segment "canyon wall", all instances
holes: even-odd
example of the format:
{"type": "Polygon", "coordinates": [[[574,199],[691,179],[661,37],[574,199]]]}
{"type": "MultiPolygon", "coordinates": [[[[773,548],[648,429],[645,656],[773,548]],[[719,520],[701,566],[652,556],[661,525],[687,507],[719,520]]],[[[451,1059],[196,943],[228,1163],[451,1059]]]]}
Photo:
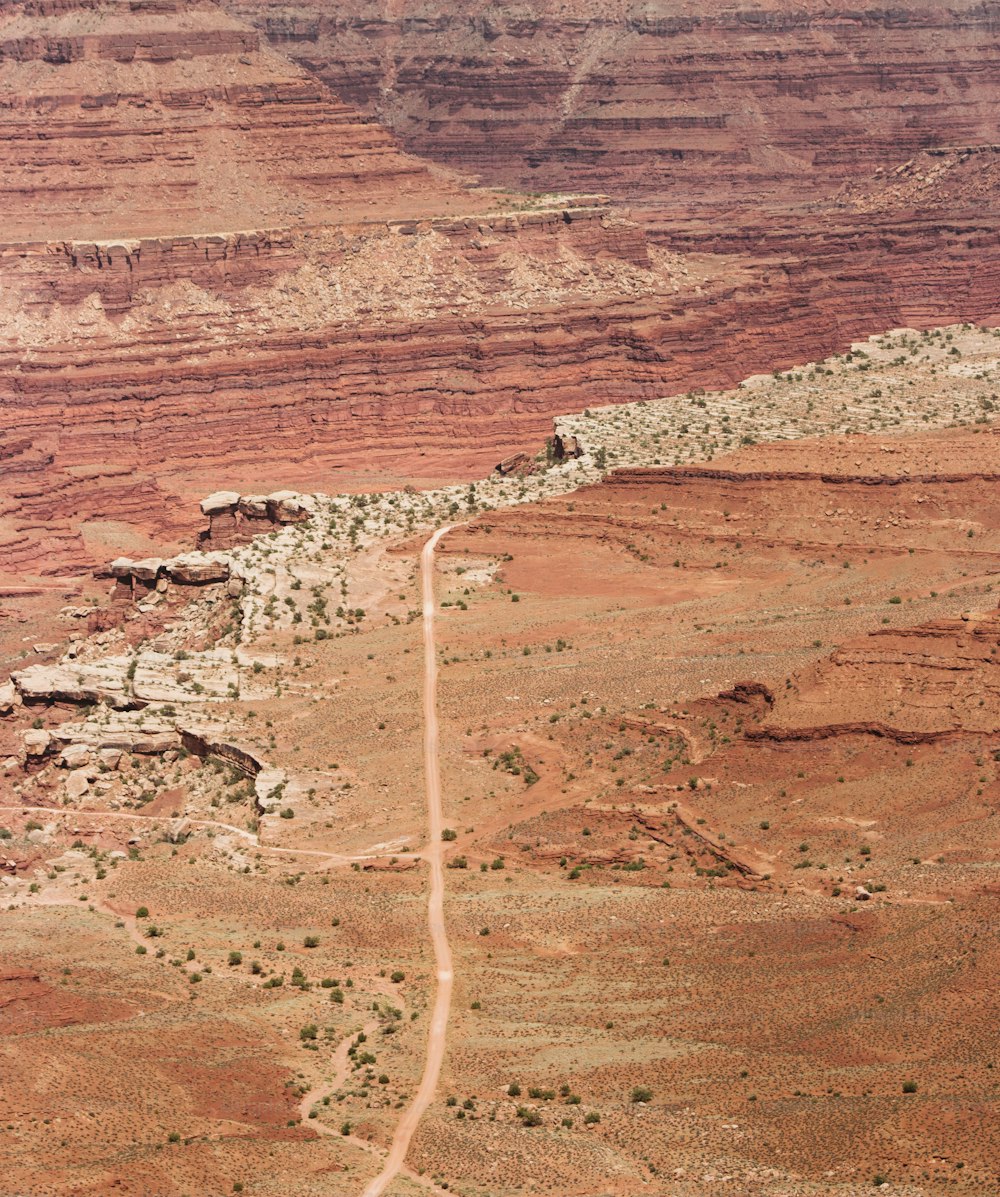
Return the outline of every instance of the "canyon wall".
{"type": "Polygon", "coordinates": [[[400,150],[392,136],[290,61],[261,44],[257,32],[201,0],[77,0],[62,5],[0,4],[0,195],[6,240],[95,239],[231,232],[305,223],[476,210],[476,202],[459,187],[400,150]]]}
{"type": "Polygon", "coordinates": [[[646,246],[616,217],[594,213],[575,223],[554,212],[538,224],[498,231],[487,222],[418,231],[344,229],[322,253],[306,235],[276,234],[229,242],[184,240],[136,247],[18,247],[23,312],[40,311],[32,352],[0,352],[8,443],[2,472],[11,501],[2,551],[7,565],[58,569],[87,562],[82,544],[66,556],[79,518],[129,519],[153,511],[161,534],[188,518],[179,499],[207,483],[249,486],[256,477],[309,489],[335,489],[337,468],[372,468],[424,452],[456,469],[484,451],[494,460],[505,446],[533,446],[548,432],[553,414],[611,402],[657,397],[696,385],[720,386],[839,347],[875,329],[954,318],[996,319],[1000,232],[982,227],[939,231],[934,256],[910,255],[911,242],[858,233],[858,252],[835,272],[791,251],[777,236],[755,268],[704,276],[674,293],[671,269],[641,262],[646,246]],[[358,279],[359,296],[345,295],[348,265],[371,254],[384,262],[383,293],[367,268],[358,279]],[[47,295],[58,295],[63,330],[72,317],[72,338],[45,342],[47,295]],[[67,540],[56,553],[51,539],[60,524],[67,540]],[[323,304],[339,288],[341,307],[323,304]],[[968,269],[970,245],[982,268],[968,269]],[[417,276],[408,292],[405,269],[417,276]]]}
{"type": "MultiPolygon", "coordinates": [[[[572,180],[575,193],[536,197],[472,188],[453,173],[403,153],[390,134],[265,43],[254,29],[205,0],[11,0],[0,7],[0,386],[4,439],[0,455],[0,571],[67,572],[116,554],[107,525],[147,528],[160,540],[192,535],[191,499],[214,489],[337,489],[339,470],[420,479],[479,473],[513,450],[534,448],[558,412],[738,381],[748,374],[821,356],[881,327],[1000,318],[1000,236],[995,208],[997,155],[993,147],[917,156],[902,173],[857,174],[879,152],[879,128],[842,143],[853,162],[831,199],[791,203],[786,158],[753,153],[746,171],[720,150],[678,191],[656,164],[686,162],[664,153],[635,154],[620,129],[597,166],[539,139],[547,192],[572,180]],[[639,200],[633,213],[579,187],[598,181],[639,200]],[[741,203],[767,174],[773,202],[741,203]]],[[[552,89],[514,87],[496,113],[576,113],[605,47],[620,87],[665,69],[652,50],[697,36],[714,49],[713,85],[726,112],[737,104],[761,139],[798,128],[781,105],[764,121],[750,59],[777,76],[770,44],[780,41],[782,79],[816,61],[795,51],[798,36],[820,37],[812,19],[685,15],[681,22],[614,13],[570,25],[595,53],[572,57],[576,91],[555,103],[552,89]],[[744,40],[743,52],[710,37],[707,28],[744,40]],[[635,70],[612,57],[630,46],[635,38],[635,70]]],[[[964,125],[942,123],[938,134],[980,136],[979,86],[989,84],[991,8],[971,8],[947,18],[949,63],[970,39],[964,125]]],[[[883,24],[932,52],[947,20],[831,16],[821,39],[856,37],[872,48],[883,24]]],[[[518,18],[516,35],[495,10],[470,20],[471,36],[500,49],[512,38],[552,54],[553,17],[518,18]]],[[[463,67],[482,104],[490,99],[490,54],[463,67]]],[[[352,17],[336,16],[343,58],[364,66],[352,17]]],[[[513,143],[481,128],[477,142],[504,163],[513,143]]],[[[921,87],[947,98],[959,84],[925,70],[921,87]]],[[[380,18],[362,34],[385,50],[388,25],[380,18]]],[[[431,36],[412,10],[402,25],[410,36],[431,36]]],[[[818,151],[808,158],[812,189],[825,179],[818,151]]],[[[918,105],[911,114],[921,141],[930,110],[918,105]]],[[[442,64],[425,63],[426,78],[447,79],[442,64]]],[[[253,12],[277,38],[273,11],[253,12]]],[[[465,168],[469,155],[449,149],[443,156],[465,168]]],[[[696,96],[682,102],[692,121],[701,109],[696,96]]],[[[814,109],[843,110],[817,93],[814,109]]],[[[439,41],[459,18],[440,19],[439,41]]],[[[783,103],[802,100],[783,83],[783,103]]],[[[388,92],[408,77],[400,65],[388,92]]],[[[693,137],[717,126],[695,122],[693,137]]]]}
{"type": "Polygon", "coordinates": [[[416,153],[478,173],[490,183],[536,190],[588,187],[674,210],[700,204],[716,209],[755,203],[761,197],[807,199],[838,186],[844,178],[897,162],[929,146],[971,144],[995,139],[995,99],[1000,81],[1000,5],[979,0],[945,6],[910,0],[889,7],[793,6],[784,0],[761,3],[590,3],[524,5],[506,0],[473,0],[445,7],[416,0],[391,7],[355,0],[334,10],[316,0],[229,0],[230,9],[258,25],[271,42],[324,79],[339,94],[379,117],[416,153]]]}

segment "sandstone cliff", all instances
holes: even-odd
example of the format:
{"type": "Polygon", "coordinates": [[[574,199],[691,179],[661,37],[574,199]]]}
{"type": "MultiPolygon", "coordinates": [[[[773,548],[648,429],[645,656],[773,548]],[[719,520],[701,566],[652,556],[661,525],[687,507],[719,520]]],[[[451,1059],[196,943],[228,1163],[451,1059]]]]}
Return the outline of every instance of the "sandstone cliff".
{"type": "MultiPolygon", "coordinates": [[[[544,149],[547,185],[607,178],[623,194],[631,177],[644,179],[635,218],[600,195],[520,196],[474,189],[402,152],[390,135],[260,41],[254,29],[205,2],[69,1],[0,6],[0,192],[8,214],[0,239],[0,398],[4,412],[0,569],[60,572],[85,568],[120,550],[107,530],[154,521],[157,538],[183,540],[195,529],[189,500],[221,485],[242,490],[331,489],[331,470],[428,467],[438,478],[537,444],[557,412],[735,382],[747,374],[820,356],[878,328],[1000,315],[1000,232],[994,215],[994,151],[958,154],[955,168],[935,176],[933,205],[882,173],[827,202],[742,210],[730,218],[667,209],[677,195],[638,157],[634,177],[619,164],[603,173],[544,149]]],[[[971,8],[955,27],[980,29],[989,12],[971,8]]],[[[629,17],[629,38],[668,38],[629,17]]],[[[793,39],[786,20],[753,37],[793,39]]],[[[979,133],[974,102],[961,133],[979,133]]]]}
{"type": "Polygon", "coordinates": [[[593,187],[671,207],[754,205],[763,196],[809,198],[850,176],[902,159],[930,146],[991,141],[995,133],[995,98],[1000,80],[996,4],[967,0],[945,7],[914,0],[888,7],[774,3],[626,3],[518,4],[503,0],[481,0],[443,7],[419,0],[391,8],[358,0],[335,9],[314,0],[229,0],[229,8],[256,23],[275,46],[294,56],[341,94],[386,122],[412,151],[483,174],[491,182],[526,188],[593,187]]]}

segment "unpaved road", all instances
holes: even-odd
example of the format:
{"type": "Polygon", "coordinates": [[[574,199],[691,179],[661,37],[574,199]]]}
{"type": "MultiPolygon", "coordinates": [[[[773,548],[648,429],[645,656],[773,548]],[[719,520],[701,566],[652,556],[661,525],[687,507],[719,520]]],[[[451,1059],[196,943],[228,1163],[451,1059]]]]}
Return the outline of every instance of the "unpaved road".
{"type": "Polygon", "coordinates": [[[363,1197],[381,1197],[401,1170],[417,1125],[434,1097],[443,1060],[453,984],[452,955],[446,932],[443,913],[444,881],[442,838],[443,821],[438,750],[439,737],[436,702],[437,674],[435,630],[434,551],[440,539],[451,529],[444,526],[426,542],[421,555],[421,581],[423,600],[424,683],[423,690],[425,783],[427,800],[429,841],[425,856],[431,869],[428,905],[428,924],[436,961],[437,987],[432,1013],[423,1075],[413,1100],[401,1117],[382,1171],[365,1188],[363,1197]]]}

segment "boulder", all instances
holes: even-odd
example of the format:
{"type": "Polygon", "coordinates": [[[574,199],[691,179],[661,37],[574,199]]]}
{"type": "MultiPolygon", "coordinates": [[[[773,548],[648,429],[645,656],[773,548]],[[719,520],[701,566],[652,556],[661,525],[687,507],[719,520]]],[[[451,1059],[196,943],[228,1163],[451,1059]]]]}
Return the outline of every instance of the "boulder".
{"type": "Polygon", "coordinates": [[[504,476],[516,473],[521,474],[529,474],[535,472],[535,462],[528,454],[521,452],[512,455],[504,459],[495,467],[495,471],[504,476]]]}
{"type": "Polygon", "coordinates": [[[63,767],[73,770],[80,769],[90,764],[91,756],[91,750],[86,744],[74,743],[66,746],[60,754],[58,763],[63,767]]]}
{"type": "Polygon", "coordinates": [[[65,786],[67,796],[72,799],[79,799],[83,797],[89,789],[89,778],[85,769],[74,769],[69,775],[66,780],[65,786]]]}
{"type": "Polygon", "coordinates": [[[227,585],[227,593],[229,597],[236,598],[242,595],[245,583],[243,578],[239,576],[234,575],[229,578],[227,585]]]}
{"type": "Polygon", "coordinates": [[[191,832],[192,828],[191,820],[185,817],[170,820],[167,826],[166,831],[166,838],[169,843],[176,844],[184,843],[191,832]]]}
{"type": "Polygon", "coordinates": [[[200,509],[204,515],[210,516],[234,511],[240,500],[239,492],[227,491],[218,491],[200,501],[200,509]]]}
{"type": "Polygon", "coordinates": [[[308,517],[309,512],[300,495],[291,491],[279,491],[267,496],[267,506],[268,514],[275,523],[293,523],[298,522],[308,517]]]}
{"type": "Polygon", "coordinates": [[[9,714],[21,701],[20,696],[12,681],[8,681],[0,685],[0,714],[9,714]]]}
{"type": "Polygon", "coordinates": [[[871,899],[872,895],[864,886],[859,886],[856,888],[855,899],[858,901],[867,901],[871,899]]]}
{"type": "Polygon", "coordinates": [[[555,458],[560,461],[570,458],[577,458],[582,456],[583,451],[576,436],[565,434],[556,434],[553,439],[553,453],[555,458]]]}
{"type": "Polygon", "coordinates": [[[46,729],[33,729],[23,731],[23,739],[25,752],[28,757],[43,757],[48,751],[53,740],[50,734],[46,729]]]}

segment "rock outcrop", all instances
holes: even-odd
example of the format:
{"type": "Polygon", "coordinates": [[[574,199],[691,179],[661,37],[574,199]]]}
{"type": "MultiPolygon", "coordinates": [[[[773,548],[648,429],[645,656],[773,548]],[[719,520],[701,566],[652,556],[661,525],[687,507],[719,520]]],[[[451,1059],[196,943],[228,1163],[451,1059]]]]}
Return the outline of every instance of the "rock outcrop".
{"type": "MultiPolygon", "coordinates": [[[[231,491],[216,492],[201,501],[200,509],[209,519],[209,527],[199,535],[199,543],[211,549],[227,549],[246,542],[269,528],[304,522],[310,517],[314,504],[311,497],[286,490],[266,495],[244,495],[231,491]]],[[[229,580],[228,570],[224,578],[205,580],[229,580]]],[[[181,576],[180,581],[190,580],[181,576]]]]}
{"type": "Polygon", "coordinates": [[[996,657],[1000,638],[1000,610],[973,612],[910,627],[882,629],[843,645],[801,680],[796,701],[778,705],[773,718],[758,734],[773,741],[818,740],[841,735],[864,734],[905,744],[934,743],[952,739],[996,736],[1000,713],[1000,660],[996,657]]]}
{"type": "MultiPolygon", "coordinates": [[[[200,587],[212,585],[226,585],[228,594],[236,598],[242,591],[245,578],[226,553],[211,551],[195,551],[168,558],[155,557],[136,560],[126,557],[118,557],[95,572],[96,576],[114,579],[111,597],[113,606],[142,602],[167,591],[171,585],[183,587],[200,587]]],[[[210,535],[206,532],[204,536],[206,544],[210,535]]]]}

